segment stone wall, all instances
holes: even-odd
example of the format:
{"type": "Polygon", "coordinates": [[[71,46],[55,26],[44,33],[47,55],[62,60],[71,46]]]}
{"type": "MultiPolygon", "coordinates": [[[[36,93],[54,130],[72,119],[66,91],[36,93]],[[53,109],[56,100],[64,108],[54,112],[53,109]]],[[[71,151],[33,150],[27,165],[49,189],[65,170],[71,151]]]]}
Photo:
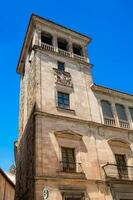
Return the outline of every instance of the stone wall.
{"type": "MultiPolygon", "coordinates": [[[[128,165],[133,165],[133,149],[132,145],[133,141],[129,133],[125,130],[121,131],[107,127],[100,127],[78,120],[73,120],[55,115],[46,115],[40,114],[36,116],[36,140],[35,144],[36,150],[35,159],[36,166],[35,164],[36,173],[35,171],[36,183],[35,185],[36,189],[36,199],[41,199],[42,191],[45,186],[48,187],[51,192],[49,198],[50,200],[54,199],[52,195],[55,195],[55,199],[62,200],[61,194],[60,187],[69,187],[73,188],[73,186],[81,188],[85,187],[84,188],[85,192],[88,197],[85,199],[97,200],[101,200],[106,198],[108,200],[112,200],[112,195],[109,187],[105,184],[106,177],[102,166],[108,163],[115,164],[115,159],[113,150],[108,142],[113,139],[124,141],[129,143],[130,148],[125,147],[124,144],[119,144],[123,146],[117,146],[117,153],[122,153],[126,154],[128,161],[128,165]],[[65,147],[75,148],[76,155],[76,162],[81,164],[80,167],[77,164],[77,173],[73,174],[66,173],[62,173],[61,166],[62,157],[61,154],[61,147],[65,147]]],[[[74,190],[72,188],[71,192],[74,190]]],[[[126,187],[125,192],[126,194],[126,187]]]]}
{"type": "Polygon", "coordinates": [[[16,195],[15,200],[29,200],[27,199],[33,200],[34,198],[34,175],[34,142],[35,138],[34,136],[35,132],[34,127],[35,126],[34,121],[34,117],[31,115],[26,126],[23,134],[21,138],[18,142],[17,156],[16,165],[17,169],[16,178],[16,195]]]}
{"type": "Polygon", "coordinates": [[[53,55],[46,52],[45,53],[41,51],[37,50],[36,57],[36,66],[37,66],[36,70],[38,70],[38,76],[40,72],[40,75],[38,81],[39,81],[38,85],[38,89],[35,91],[37,92],[36,101],[41,111],[65,116],[70,116],[74,118],[78,118],[86,120],[91,120],[95,121],[100,122],[100,114],[97,101],[90,87],[91,82],[90,80],[92,77],[91,72],[91,68],[80,63],[74,61],[69,58],[62,57],[57,55],[53,55]],[[55,73],[54,67],[56,70],[57,68],[57,64],[58,60],[65,63],[65,71],[69,73],[70,73],[73,86],[73,88],[67,87],[60,87],[60,85],[56,84],[55,73]],[[75,111],[75,115],[74,113],[73,116],[71,112],[59,112],[59,110],[57,110],[57,91],[60,91],[59,90],[70,94],[70,109],[75,111]]]}
{"type": "Polygon", "coordinates": [[[25,67],[25,72],[24,70],[22,77],[21,75],[20,92],[20,101],[19,122],[19,134],[21,135],[23,132],[27,123],[28,119],[29,118],[33,108],[35,104],[36,98],[36,78],[35,80],[36,74],[36,68],[35,61],[35,57],[34,55],[32,61],[29,62],[29,55],[28,55],[26,60],[25,67]]]}

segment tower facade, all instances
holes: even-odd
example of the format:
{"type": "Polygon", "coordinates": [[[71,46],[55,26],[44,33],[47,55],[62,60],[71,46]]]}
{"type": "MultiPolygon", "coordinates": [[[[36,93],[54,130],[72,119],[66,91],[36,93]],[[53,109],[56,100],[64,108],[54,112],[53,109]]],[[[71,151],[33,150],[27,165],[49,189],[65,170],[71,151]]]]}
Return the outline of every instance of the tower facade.
{"type": "Polygon", "coordinates": [[[15,146],[17,170],[16,185],[16,200],[39,200],[43,199],[54,200],[108,200],[133,199],[133,184],[132,186],[133,175],[132,167],[133,163],[132,144],[133,138],[132,134],[133,126],[133,96],[116,91],[93,84],[92,74],[91,72],[92,68],[87,53],[87,44],[92,40],[86,36],[35,15],[32,15],[29,24],[18,64],[17,71],[21,75],[20,92],[19,132],[18,140],[15,146]]]}

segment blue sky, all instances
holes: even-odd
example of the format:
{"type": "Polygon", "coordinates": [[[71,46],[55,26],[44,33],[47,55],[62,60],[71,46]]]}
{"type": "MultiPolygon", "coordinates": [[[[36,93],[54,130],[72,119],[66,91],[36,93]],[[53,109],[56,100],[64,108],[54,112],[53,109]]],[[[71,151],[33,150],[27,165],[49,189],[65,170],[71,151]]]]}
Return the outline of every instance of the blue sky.
{"type": "Polygon", "coordinates": [[[133,50],[133,0],[81,0],[69,0],[65,1],[61,0],[15,0],[13,1],[7,0],[1,2],[0,11],[0,17],[1,21],[0,26],[0,63],[1,67],[0,88],[0,103],[1,107],[0,124],[0,165],[4,170],[8,170],[14,159],[13,142],[17,139],[18,131],[18,113],[19,91],[19,75],[16,74],[16,68],[19,56],[27,26],[31,13],[34,13],[54,21],[75,30],[88,35],[93,39],[88,49],[91,61],[94,65],[93,74],[95,83],[130,93],[133,93],[133,50]]]}

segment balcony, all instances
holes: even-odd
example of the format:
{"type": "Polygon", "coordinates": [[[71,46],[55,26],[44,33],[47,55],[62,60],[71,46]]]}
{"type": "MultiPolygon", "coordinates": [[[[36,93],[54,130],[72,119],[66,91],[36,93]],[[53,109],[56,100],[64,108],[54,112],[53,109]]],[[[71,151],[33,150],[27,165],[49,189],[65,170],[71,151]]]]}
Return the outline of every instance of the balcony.
{"type": "Polygon", "coordinates": [[[69,72],[62,71],[54,68],[53,71],[54,69],[55,81],[56,83],[67,87],[71,87],[72,89],[73,86],[71,76],[69,72]]]}
{"type": "Polygon", "coordinates": [[[54,51],[54,46],[41,42],[41,48],[42,48],[48,51],[54,51]]]}
{"type": "Polygon", "coordinates": [[[71,173],[82,173],[82,168],[81,163],[78,163],[74,162],[76,163],[71,162],[67,162],[61,161],[60,164],[60,172],[71,173]]]}
{"type": "Polygon", "coordinates": [[[121,128],[130,129],[130,125],[128,121],[123,120],[119,120],[119,125],[121,128]]]}
{"type": "Polygon", "coordinates": [[[120,120],[118,121],[120,122],[116,123],[115,119],[107,116],[104,116],[104,124],[108,126],[117,127],[123,128],[126,129],[130,129],[131,128],[129,122],[124,120],[120,120]]]}
{"type": "Polygon", "coordinates": [[[88,63],[88,58],[86,57],[80,56],[73,53],[59,48],[55,49],[55,47],[51,45],[47,44],[43,42],[41,42],[41,45],[40,45],[43,50],[44,48],[44,50],[58,53],[63,56],[78,60],[80,62],[84,62],[88,63]]]}
{"type": "Polygon", "coordinates": [[[71,57],[71,53],[67,51],[60,49],[58,49],[59,54],[63,55],[64,56],[71,57]]]}
{"type": "Polygon", "coordinates": [[[86,179],[85,174],[82,169],[82,167],[81,163],[75,163],[77,162],[73,163],[61,161],[60,163],[60,167],[58,173],[59,176],[64,178],[71,179],[86,179]]]}
{"type": "Polygon", "coordinates": [[[106,117],[104,117],[104,124],[110,126],[116,126],[116,123],[114,118],[106,117]]]}
{"type": "Polygon", "coordinates": [[[84,57],[76,54],[73,54],[73,57],[78,60],[82,62],[87,62],[87,58],[84,57]]]}
{"type": "Polygon", "coordinates": [[[106,179],[111,180],[128,180],[133,181],[133,166],[119,166],[115,164],[111,164],[107,163],[107,164],[103,166],[103,169],[105,173],[106,179]]]}

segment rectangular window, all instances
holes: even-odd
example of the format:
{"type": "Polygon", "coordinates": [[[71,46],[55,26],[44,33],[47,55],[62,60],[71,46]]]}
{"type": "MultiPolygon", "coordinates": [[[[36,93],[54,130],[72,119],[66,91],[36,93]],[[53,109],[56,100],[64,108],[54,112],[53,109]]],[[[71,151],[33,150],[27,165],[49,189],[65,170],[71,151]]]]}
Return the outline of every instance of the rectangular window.
{"type": "Polygon", "coordinates": [[[115,154],[115,157],[117,166],[118,174],[120,178],[127,178],[128,177],[128,173],[126,160],[126,156],[121,154],[115,154]]]}
{"type": "Polygon", "coordinates": [[[133,108],[131,107],[129,107],[129,109],[132,120],[133,122],[133,108]]]}
{"type": "Polygon", "coordinates": [[[63,71],[65,71],[65,63],[58,61],[58,70],[63,71]]]}
{"type": "Polygon", "coordinates": [[[113,115],[111,106],[110,102],[106,101],[107,100],[102,100],[101,103],[103,114],[104,117],[108,117],[113,118],[113,115]]]}
{"type": "Polygon", "coordinates": [[[62,147],[61,151],[62,149],[62,167],[64,172],[75,172],[76,170],[75,155],[75,150],[74,148],[70,148],[62,147]]]}
{"type": "Polygon", "coordinates": [[[116,104],[116,109],[119,120],[129,121],[127,119],[127,118],[124,106],[120,104],[116,104]]]}
{"type": "Polygon", "coordinates": [[[60,92],[58,92],[58,107],[60,108],[69,109],[69,94],[64,93],[60,92]]]}

